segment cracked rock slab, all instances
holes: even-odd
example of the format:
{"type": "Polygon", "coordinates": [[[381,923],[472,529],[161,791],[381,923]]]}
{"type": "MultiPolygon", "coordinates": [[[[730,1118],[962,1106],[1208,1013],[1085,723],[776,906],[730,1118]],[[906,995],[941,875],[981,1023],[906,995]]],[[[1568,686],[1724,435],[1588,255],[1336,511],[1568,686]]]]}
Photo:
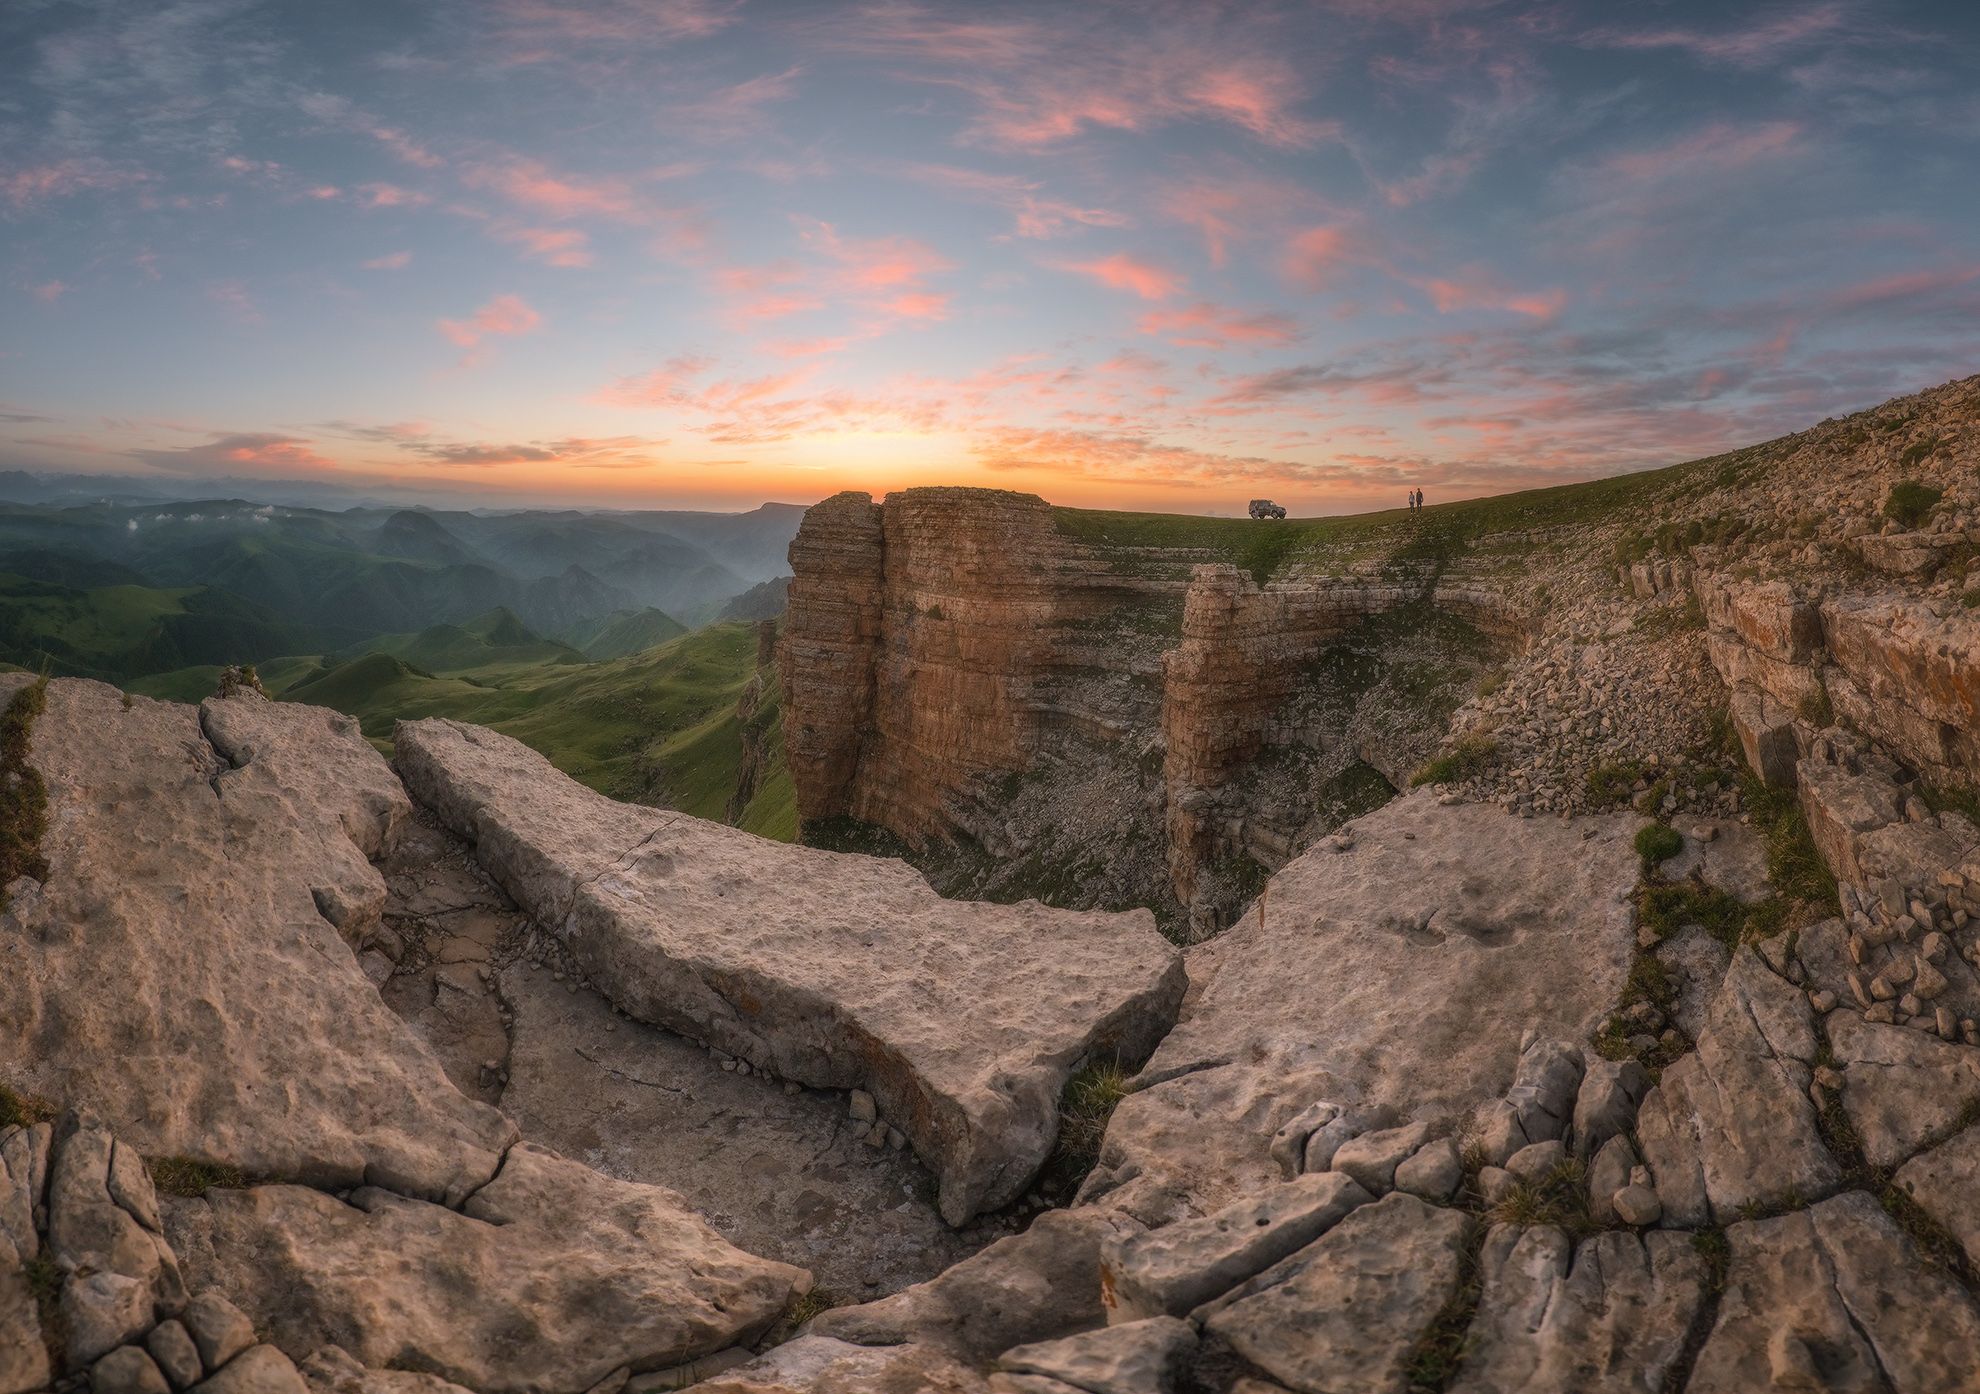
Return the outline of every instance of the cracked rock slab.
{"type": "Polygon", "coordinates": [[[364,1366],[416,1368],[487,1394],[578,1394],[621,1367],[663,1368],[752,1339],[779,1316],[803,1273],[732,1248],[665,1190],[612,1180],[530,1144],[516,1145],[496,1178],[472,1197],[465,1213],[371,1188],[355,1190],[347,1203],[321,1192],[285,1185],[210,1191],[203,1199],[171,1204],[169,1227],[180,1254],[253,1318],[256,1330],[288,1349],[307,1351],[335,1344],[364,1366]]]}
{"type": "Polygon", "coordinates": [[[775,1348],[754,1361],[692,1386],[697,1394],[896,1394],[988,1394],[990,1387],[975,1370],[939,1350],[916,1344],[875,1347],[852,1344],[820,1335],[806,1335],[775,1348]]]}
{"type": "Polygon", "coordinates": [[[1614,1231],[1593,1236],[1576,1248],[1563,1231],[1549,1226],[1496,1226],[1487,1237],[1481,1257],[1482,1293],[1454,1394],[1496,1394],[1517,1389],[1532,1394],[1658,1394],[1682,1352],[1693,1319],[1703,1300],[1706,1266],[1688,1234],[1658,1231],[1642,1235],[1614,1231]]]}
{"type": "Polygon", "coordinates": [[[1001,1371],[1060,1381],[1087,1394],[1171,1394],[1198,1341],[1194,1327],[1184,1320],[1163,1316],[1011,1349],[998,1358],[1001,1371]]]}
{"type": "Polygon", "coordinates": [[[1728,1227],[1730,1261],[1716,1322],[1697,1359],[1686,1394],[1750,1394],[1754,1390],[1795,1389],[1930,1394],[1980,1388],[1980,1309],[1952,1276],[1929,1262],[1868,1193],[1850,1191],[1802,1211],[1728,1227]]]}
{"type": "Polygon", "coordinates": [[[1350,1177],[1341,1173],[1305,1174],[1211,1215],[1113,1239],[1102,1245],[1101,1287],[1111,1322],[1127,1323],[1164,1315],[1183,1316],[1303,1248],[1373,1197],[1350,1177]]]}
{"type": "Polygon", "coordinates": [[[1738,952],[1710,1009],[1696,1051],[1671,1065],[1643,1102],[1637,1120],[1637,1134],[1668,1224],[1691,1227],[1735,1217],[1742,1208],[1804,1202],[1831,1193],[1841,1182],[1840,1168],[1822,1141],[1808,1090],[1818,1046],[1810,1009],[1804,992],[1775,974],[1751,948],[1738,952]]]}
{"type": "Polygon", "coordinates": [[[1457,1289],[1461,1250],[1470,1221],[1463,1213],[1430,1206],[1412,1197],[1393,1193],[1378,1203],[1362,1206],[1312,1244],[1198,1313],[1206,1338],[1218,1341],[1296,1394],[1402,1394],[1408,1388],[1407,1363],[1420,1339],[1457,1289]]]}
{"type": "Polygon", "coordinates": [[[412,1194],[457,1200],[492,1175],[515,1130],[497,1111],[464,1098],[362,975],[347,941],[385,891],[364,855],[410,807],[390,770],[341,714],[244,694],[198,708],[125,695],[101,683],[57,678],[30,736],[30,761],[48,784],[47,884],[16,898],[0,922],[10,961],[0,976],[0,1050],[19,1089],[89,1103],[125,1142],[149,1155],[180,1155],[323,1186],[386,1185],[412,1194]]]}
{"type": "Polygon", "coordinates": [[[1866,1162],[1875,1167],[1894,1167],[1955,1128],[1980,1099],[1980,1050],[1949,1042],[1912,1027],[1873,1023],[1847,1008],[1830,1013],[1825,1026],[1844,1079],[1842,1104],[1861,1142],[1866,1162]]]}
{"type": "Polygon", "coordinates": [[[1520,820],[1489,804],[1440,805],[1435,791],[1423,788],[1349,824],[1350,850],[1318,845],[1275,874],[1256,907],[1220,937],[1189,951],[1192,991],[1183,1015],[1143,1072],[1151,1084],[1126,1098],[1113,1115],[1099,1167],[1083,1195],[1131,1208],[1148,1223],[1215,1210],[1280,1178],[1270,1150],[1276,1131],[1318,1099],[1370,1114],[1387,1108],[1407,1119],[1455,1119],[1511,1086],[1524,1034],[1585,1040],[1617,997],[1635,947],[1630,894],[1639,876],[1634,815],[1520,820]]]}
{"type": "Polygon", "coordinates": [[[778,1076],[818,1087],[866,1089],[941,1179],[940,1213],[953,1225],[1019,1197],[1052,1149],[1061,1088],[1084,1059],[1106,1055],[1143,1059],[1172,1019],[1184,987],[1183,963],[1143,910],[1122,914],[946,901],[906,864],[766,841],[726,826],[611,800],[571,780],[521,743],[486,730],[437,719],[401,724],[395,738],[399,770],[414,794],[474,846],[480,862],[520,905],[567,942],[588,977],[629,1014],[715,1046],[778,1076]]]}

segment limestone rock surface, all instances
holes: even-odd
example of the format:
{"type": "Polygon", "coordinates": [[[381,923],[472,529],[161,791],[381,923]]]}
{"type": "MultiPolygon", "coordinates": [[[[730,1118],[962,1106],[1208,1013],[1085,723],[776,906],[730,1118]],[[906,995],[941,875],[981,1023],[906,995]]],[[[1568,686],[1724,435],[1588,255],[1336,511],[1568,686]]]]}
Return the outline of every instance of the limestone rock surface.
{"type": "Polygon", "coordinates": [[[630,1014],[716,1046],[776,1075],[820,1087],[864,1088],[942,1179],[941,1212],[953,1225],[1020,1196],[1052,1148],[1060,1089],[1081,1061],[1106,1054],[1142,1059],[1171,1020],[1185,984],[1181,962],[1144,912],[1114,914],[944,901],[905,864],[770,842],[715,823],[612,801],[574,782],[518,741],[437,718],[399,727],[397,766],[415,794],[475,846],[481,863],[523,907],[564,938],[589,977],[630,1014]]]}
{"type": "Polygon", "coordinates": [[[1699,1226],[1714,1217],[1730,1221],[1744,1207],[1809,1201],[1832,1192],[1840,1182],[1840,1168],[1822,1140],[1808,1092],[1818,1047],[1807,996],[1773,972],[1751,948],[1738,952],[1710,1010],[1696,1051],[1674,1062],[1643,1101],[1636,1131],[1666,1217],[1678,1225],[1699,1226]]]}
{"type": "Polygon", "coordinates": [[[1870,1195],[1852,1191],[1788,1215],[1731,1225],[1726,1232],[1731,1257],[1716,1322],[1700,1352],[1687,1388],[1688,1394],[1744,1394],[1769,1389],[1879,1390],[1897,1394],[1925,1394],[1980,1387],[1980,1311],[1955,1278],[1929,1263],[1870,1195]]]}
{"type": "Polygon", "coordinates": [[[409,1365],[483,1392],[584,1391],[619,1367],[660,1368],[753,1338],[782,1311],[801,1272],[736,1251],[662,1189],[618,1182],[527,1143],[512,1148],[498,1177],[471,1198],[466,1214],[371,1188],[355,1190],[347,1203],[317,1191],[282,1185],[216,1192],[170,1205],[169,1229],[180,1253],[252,1318],[256,1329],[287,1349],[307,1351],[335,1343],[368,1368],[409,1365]]]}
{"type": "Polygon", "coordinates": [[[1458,1285],[1460,1252],[1469,1221],[1462,1213],[1429,1206],[1412,1197],[1395,1193],[1374,1204],[1364,1205],[1309,1246],[1200,1312],[1206,1337],[1228,1344],[1237,1354],[1298,1394],[1401,1394],[1408,1386],[1406,1363],[1418,1341],[1458,1285]]]}
{"type": "Polygon", "coordinates": [[[237,1166],[249,1173],[329,1186],[384,1185],[411,1194],[456,1200],[492,1175],[515,1130],[498,1112],[462,1097],[359,971],[346,939],[383,900],[383,884],[363,856],[409,807],[390,770],[341,714],[246,694],[196,707],[131,698],[97,682],[55,679],[32,733],[30,760],[49,786],[48,883],[0,916],[0,935],[26,946],[0,977],[0,1059],[19,1063],[12,1084],[54,1099],[87,1101],[125,1142],[148,1154],[185,1156],[237,1166]]]}
{"type": "Polygon", "coordinates": [[[1521,820],[1485,805],[1443,805],[1425,788],[1352,823],[1351,851],[1315,847],[1273,877],[1263,897],[1263,924],[1254,910],[1219,938],[1190,951],[1191,1001],[1141,1076],[1152,1083],[1121,1102],[1087,1196],[1107,1194],[1151,1222],[1216,1209],[1277,1179],[1269,1149],[1277,1129],[1318,1098],[1358,1108],[1386,1107],[1416,1118],[1456,1117],[1509,1087],[1526,1029],[1583,1040],[1617,996],[1635,940],[1628,895],[1638,875],[1633,816],[1521,820]]]}
{"type": "Polygon", "coordinates": [[[1496,1226],[1487,1237],[1481,1257],[1482,1291],[1454,1394],[1495,1394],[1515,1390],[1544,1394],[1659,1394],[1684,1348],[1693,1317],[1704,1299],[1705,1262],[1687,1234],[1656,1231],[1642,1236],[1610,1230],[1574,1245],[1559,1228],[1496,1226]]]}

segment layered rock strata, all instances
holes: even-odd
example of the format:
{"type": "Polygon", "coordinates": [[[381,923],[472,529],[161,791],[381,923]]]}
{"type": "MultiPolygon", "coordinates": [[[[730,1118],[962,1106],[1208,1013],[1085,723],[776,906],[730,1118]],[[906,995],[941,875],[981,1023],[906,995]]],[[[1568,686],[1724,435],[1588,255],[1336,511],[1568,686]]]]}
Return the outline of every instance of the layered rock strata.
{"type": "Polygon", "coordinates": [[[819,1087],[865,1089],[941,1179],[941,1212],[953,1225],[1022,1195],[1057,1136],[1059,1093],[1074,1070],[1091,1059],[1143,1060],[1172,1020],[1184,987],[1183,965],[1144,911],[1118,915],[944,901],[904,864],[774,843],[712,823],[609,800],[562,775],[525,745],[482,729],[432,719],[400,725],[395,740],[399,770],[414,793],[475,847],[480,862],[515,899],[564,940],[588,976],[628,1013],[712,1045],[776,1076],[819,1087]]]}
{"type": "MultiPolygon", "coordinates": [[[[1314,741],[1317,731],[1287,729],[1288,697],[1314,682],[1313,662],[1361,620],[1418,603],[1512,644],[1525,632],[1525,617],[1484,575],[1420,568],[1332,577],[1295,567],[1264,585],[1190,547],[1104,547],[1061,532],[1050,508],[1034,496],[988,490],[912,488],[875,505],[864,494],[840,494],[810,509],[790,552],[795,579],[781,656],[786,728],[800,817],[813,824],[845,816],[885,829],[917,850],[960,837],[1013,861],[1034,849],[1002,821],[1012,781],[1029,775],[1097,790],[1065,818],[1127,817],[1160,844],[1167,886],[1135,885],[1131,901],[1171,894],[1184,907],[1199,898],[1202,869],[1217,859],[1256,857],[1275,867],[1292,854],[1301,827],[1253,817],[1242,776],[1270,750],[1314,741]]],[[[1403,777],[1427,749],[1386,758],[1373,749],[1349,752],[1403,777]]]]}

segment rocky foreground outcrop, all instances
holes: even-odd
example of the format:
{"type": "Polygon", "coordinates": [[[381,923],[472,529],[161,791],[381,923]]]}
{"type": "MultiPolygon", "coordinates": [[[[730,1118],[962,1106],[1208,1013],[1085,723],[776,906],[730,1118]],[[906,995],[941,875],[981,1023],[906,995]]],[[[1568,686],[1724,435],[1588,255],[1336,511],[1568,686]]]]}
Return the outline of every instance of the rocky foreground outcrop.
{"type": "Polygon", "coordinates": [[[1117,915],[945,901],[904,864],[780,844],[682,815],[616,803],[574,782],[517,740],[437,718],[400,725],[395,741],[398,767],[414,794],[475,846],[477,858],[515,899],[565,940],[588,977],[629,1014],[714,1046],[773,1076],[816,1087],[864,1090],[941,1178],[941,1212],[954,1224],[1020,1197],[1044,1162],[1056,1137],[1059,1095],[1073,1071],[1093,1059],[1144,1060],[1171,1022],[1185,986],[1181,960],[1144,911],[1117,915]]]}
{"type": "Polygon", "coordinates": [[[1325,1098],[1367,1120],[1458,1119],[1511,1085],[1523,1036],[1530,1032],[1579,1039],[1590,1032],[1617,996],[1635,949],[1631,895],[1640,871],[1629,839],[1641,820],[1627,813],[1569,821],[1512,819],[1483,805],[1447,805],[1426,788],[1362,818],[1273,877],[1249,913],[1221,937],[1188,951],[1192,993],[1183,1017],[1149,1062],[1142,1087],[1117,1109],[1089,1196],[1121,1188],[1112,1200],[1152,1220],[1223,1203],[1280,1177],[1274,1140],[1308,1101],[1325,1098]]]}
{"type": "MultiPolygon", "coordinates": [[[[359,968],[355,952],[385,904],[385,883],[367,859],[411,810],[402,787],[345,716],[245,694],[195,707],[131,698],[95,682],[55,680],[32,734],[31,761],[48,788],[47,880],[15,882],[0,921],[0,1069],[10,1090],[91,1109],[52,1153],[48,1127],[11,1133],[0,1147],[28,1213],[53,1215],[45,1251],[17,1226],[11,1243],[46,1304],[8,1330],[24,1362],[47,1339],[56,1369],[80,1370],[186,1311],[188,1286],[212,1287],[250,1314],[255,1329],[298,1361],[333,1343],[375,1369],[406,1361],[477,1390],[579,1391],[618,1368],[660,1368],[749,1339],[776,1318],[808,1275],[731,1247],[664,1189],[623,1183],[523,1143],[501,1112],[463,1096],[359,968]],[[147,1158],[203,1193],[154,1201],[147,1158]],[[70,1223],[67,1196],[91,1218],[70,1223]]],[[[0,702],[28,679],[0,676],[0,702]]],[[[0,1388],[34,1390],[31,1372],[0,1388]]]]}

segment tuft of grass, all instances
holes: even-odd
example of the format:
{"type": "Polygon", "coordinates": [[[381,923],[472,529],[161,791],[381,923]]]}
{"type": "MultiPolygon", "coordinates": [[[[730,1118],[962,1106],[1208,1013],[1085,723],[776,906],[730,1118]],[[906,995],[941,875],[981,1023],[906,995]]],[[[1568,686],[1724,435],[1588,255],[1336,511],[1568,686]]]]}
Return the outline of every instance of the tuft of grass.
{"type": "Polygon", "coordinates": [[[829,1289],[822,1286],[815,1286],[793,1301],[784,1314],[784,1322],[793,1329],[799,1328],[822,1313],[842,1305],[842,1300],[829,1289]]]}
{"type": "Polygon", "coordinates": [[[1643,767],[1636,761],[1617,761],[1596,766],[1588,771],[1585,781],[1585,788],[1591,803],[1598,808],[1617,808],[1627,803],[1643,773],[1643,767]]]}
{"type": "Polygon", "coordinates": [[[1457,1284],[1448,1300],[1419,1339],[1403,1368],[1411,1394],[1440,1394],[1455,1382],[1467,1353],[1472,1325],[1482,1296],[1482,1250],[1486,1232],[1482,1226],[1472,1224],[1461,1249],[1457,1284]]]}
{"type": "Polygon", "coordinates": [[[195,1199],[213,1189],[238,1189],[246,1185],[246,1177],[239,1168],[223,1163],[212,1163],[184,1156],[148,1157],[147,1166],[156,1189],[164,1194],[195,1199]]]}
{"type": "MultiPolygon", "coordinates": [[[[1908,468],[1932,457],[1946,444],[1945,438],[1935,435],[1914,443],[1902,450],[1899,459],[1899,468],[1908,468]]],[[[1938,491],[1930,490],[1934,496],[1932,503],[1937,501],[1938,491]]]]}
{"type": "Polygon", "coordinates": [[[1646,871],[1679,854],[1683,848],[1683,838],[1676,830],[1663,823],[1653,823],[1640,829],[1635,836],[1634,845],[1646,871]]]}
{"type": "Polygon", "coordinates": [[[1951,1272],[1964,1284],[1970,1287],[1974,1280],[1973,1270],[1962,1245],[1950,1230],[1927,1212],[1898,1185],[1890,1184],[1880,1189],[1879,1200],[1882,1208],[1910,1238],[1928,1260],[1951,1272]]]}
{"type": "Polygon", "coordinates": [[[1770,788],[1749,774],[1742,779],[1745,803],[1765,839],[1769,876],[1778,899],[1786,902],[1790,918],[1800,925],[1841,912],[1836,880],[1813,843],[1803,812],[1791,792],[1770,788]]]}
{"type": "Polygon", "coordinates": [[[1917,791],[1928,807],[1935,813],[1955,812],[1969,821],[1980,827],[1980,791],[1968,789],[1950,789],[1920,783],[1917,791]]]}
{"type": "Polygon", "coordinates": [[[30,1294],[36,1306],[41,1335],[52,1368],[59,1371],[63,1367],[67,1343],[67,1330],[60,1303],[60,1296],[65,1276],[51,1252],[45,1245],[24,1266],[23,1271],[30,1294]]]}
{"type": "MultiPolygon", "coordinates": [[[[1884,515],[1907,528],[1914,528],[1924,521],[1942,497],[1942,490],[1907,479],[1894,484],[1888,494],[1882,510],[1884,515]]],[[[1910,456],[1919,446],[1913,446],[1906,453],[1905,464],[1916,463],[1910,456]]]]}
{"type": "Polygon", "coordinates": [[[47,827],[47,790],[41,775],[28,764],[32,728],[45,709],[47,681],[46,676],[17,690],[0,715],[0,911],[6,908],[6,887],[19,876],[45,881],[49,869],[38,848],[47,827]]]}
{"type": "Polygon", "coordinates": [[[1601,1229],[1590,1211],[1584,1161],[1570,1157],[1559,1163],[1536,1182],[1517,1182],[1502,1199],[1487,1210],[1485,1219],[1491,1224],[1507,1224],[1524,1228],[1543,1225],[1558,1227],[1576,1241],[1601,1229]]]}
{"type": "Polygon", "coordinates": [[[52,1121],[60,1110],[52,1102],[34,1095],[24,1095],[4,1086],[0,1086],[0,1128],[11,1126],[28,1127],[41,1122],[52,1121]]]}
{"type": "Polygon", "coordinates": [[[1114,1109],[1130,1092],[1130,1074],[1115,1060],[1103,1060],[1088,1064],[1069,1079],[1061,1095],[1059,1131],[1052,1154],[1042,1172],[1041,1189],[1062,1195],[1075,1191],[1099,1159],[1102,1142],[1114,1109]]]}
{"type": "Polygon", "coordinates": [[[1834,711],[1826,686],[1819,685],[1816,689],[1803,697],[1798,705],[1799,715],[1817,728],[1825,728],[1834,724],[1834,711]]]}
{"type": "Polygon", "coordinates": [[[1412,775],[1411,786],[1457,783],[1484,773],[1494,764],[1499,754],[1498,742],[1489,735],[1473,733],[1459,738],[1445,753],[1427,762],[1412,775]]]}

